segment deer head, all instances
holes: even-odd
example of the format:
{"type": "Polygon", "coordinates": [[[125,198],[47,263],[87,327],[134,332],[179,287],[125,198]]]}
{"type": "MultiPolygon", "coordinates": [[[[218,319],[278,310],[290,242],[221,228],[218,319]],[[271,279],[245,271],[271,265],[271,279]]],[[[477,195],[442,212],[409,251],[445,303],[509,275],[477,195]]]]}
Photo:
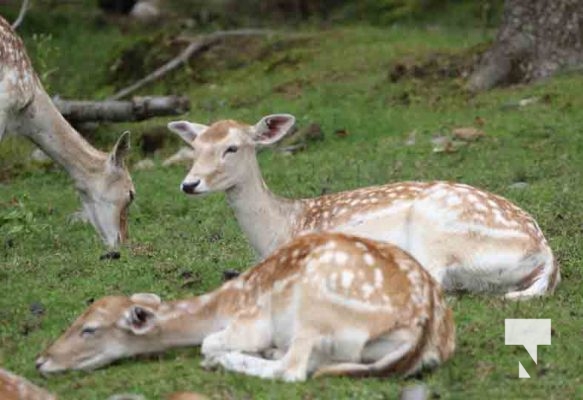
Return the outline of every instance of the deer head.
{"type": "Polygon", "coordinates": [[[157,314],[162,303],[158,295],[147,293],[138,293],[130,297],[120,296],[110,296],[102,298],[95,302],[69,327],[65,333],[39,356],[36,362],[37,369],[43,374],[58,372],[71,369],[84,370],[91,370],[110,363],[115,360],[136,354],[159,351],[161,343],[153,340],[159,332],[157,314]]]}
{"type": "Polygon", "coordinates": [[[252,126],[231,120],[220,121],[210,126],[184,121],[176,121],[168,124],[168,128],[177,134],[194,149],[195,161],[190,171],[181,184],[181,190],[188,194],[201,194],[227,190],[239,185],[247,184],[251,171],[258,171],[255,150],[256,146],[264,146],[272,144],[284,137],[294,125],[296,119],[290,114],[275,114],[264,117],[256,124],[252,126]]]}
{"type": "Polygon", "coordinates": [[[125,131],[120,137],[112,150],[107,156],[105,161],[99,165],[98,170],[94,173],[76,180],[76,188],[80,196],[83,206],[83,213],[95,228],[103,241],[109,248],[115,249],[127,239],[128,227],[128,209],[135,196],[135,189],[130,175],[124,163],[125,158],[129,150],[129,132],[125,131]]]}

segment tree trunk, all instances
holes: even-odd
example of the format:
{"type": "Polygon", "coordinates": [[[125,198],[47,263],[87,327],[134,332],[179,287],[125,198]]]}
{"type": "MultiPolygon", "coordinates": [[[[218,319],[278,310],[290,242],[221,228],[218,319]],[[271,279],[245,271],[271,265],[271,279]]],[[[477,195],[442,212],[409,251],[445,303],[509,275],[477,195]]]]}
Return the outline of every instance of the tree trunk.
{"type": "Polygon", "coordinates": [[[486,90],[498,85],[532,81],[546,78],[561,70],[583,66],[583,0],[505,0],[503,19],[493,46],[484,54],[477,68],[470,77],[467,88],[473,91],[486,90]]]}

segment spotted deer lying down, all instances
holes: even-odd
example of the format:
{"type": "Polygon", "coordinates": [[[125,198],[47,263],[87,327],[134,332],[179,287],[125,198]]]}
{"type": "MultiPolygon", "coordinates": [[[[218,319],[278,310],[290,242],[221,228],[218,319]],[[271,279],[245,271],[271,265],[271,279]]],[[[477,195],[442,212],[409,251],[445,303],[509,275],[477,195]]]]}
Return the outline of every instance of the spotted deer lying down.
{"type": "Polygon", "coordinates": [[[56,342],[49,347],[36,362],[42,374],[70,369],[90,369],[102,366],[122,357],[165,350],[172,347],[202,344],[205,366],[222,366],[229,370],[265,378],[280,378],[287,381],[301,381],[313,374],[317,376],[330,375],[368,376],[395,374],[408,375],[427,367],[434,367],[451,357],[454,350],[455,333],[452,313],[445,303],[438,285],[416,260],[407,253],[393,245],[338,233],[313,233],[296,238],[259,264],[210,293],[186,300],[163,302],[155,294],[136,294],[130,297],[113,296],[102,298],[91,305],[56,342]],[[266,359],[267,355],[277,355],[276,359],[266,359]]]}
{"type": "Polygon", "coordinates": [[[56,397],[43,389],[35,385],[24,378],[16,375],[4,369],[0,368],[0,400],[56,400],[56,397]]]}
{"type": "Polygon", "coordinates": [[[230,120],[219,121],[209,126],[182,121],[171,122],[168,126],[193,148],[195,156],[194,164],[180,186],[186,194],[197,195],[224,190],[242,229],[260,257],[265,257],[278,247],[302,233],[327,230],[337,231],[393,243],[412,254],[447,291],[466,291],[504,294],[508,298],[524,299],[552,292],[559,281],[559,270],[549,246],[535,220],[528,214],[504,198],[464,184],[445,182],[403,182],[364,188],[309,199],[291,200],[276,196],[267,187],[261,176],[255,153],[256,146],[270,145],[281,139],[294,125],[294,117],[287,114],[265,116],[253,126],[230,120]]]}

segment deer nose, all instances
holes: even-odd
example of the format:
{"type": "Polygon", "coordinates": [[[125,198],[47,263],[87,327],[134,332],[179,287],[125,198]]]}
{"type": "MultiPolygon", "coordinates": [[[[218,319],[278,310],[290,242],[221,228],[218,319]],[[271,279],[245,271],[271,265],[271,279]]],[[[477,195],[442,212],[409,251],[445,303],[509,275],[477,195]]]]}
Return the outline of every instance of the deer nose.
{"type": "Polygon", "coordinates": [[[198,181],[190,182],[183,182],[181,185],[181,190],[185,193],[190,194],[194,194],[195,192],[196,187],[200,184],[200,180],[196,180],[198,181]]]}
{"type": "Polygon", "coordinates": [[[41,370],[40,369],[45,362],[46,362],[46,358],[41,356],[42,357],[38,357],[35,363],[36,367],[37,370],[41,370]]]}

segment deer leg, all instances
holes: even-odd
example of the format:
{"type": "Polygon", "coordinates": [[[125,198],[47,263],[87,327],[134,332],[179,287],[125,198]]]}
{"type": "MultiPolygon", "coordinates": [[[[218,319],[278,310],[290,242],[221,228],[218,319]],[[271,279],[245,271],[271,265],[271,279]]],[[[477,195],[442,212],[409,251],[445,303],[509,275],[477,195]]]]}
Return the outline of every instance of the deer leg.
{"type": "Polygon", "coordinates": [[[227,370],[253,376],[260,377],[266,379],[273,379],[278,377],[281,375],[282,367],[282,360],[268,360],[255,356],[242,353],[235,351],[215,355],[212,360],[215,365],[219,365],[227,370]]]}
{"type": "Polygon", "coordinates": [[[295,336],[287,353],[280,361],[282,365],[280,375],[281,379],[289,382],[300,381],[305,381],[310,371],[315,369],[321,363],[320,356],[321,351],[325,343],[325,339],[319,332],[311,331],[304,331],[295,336]]]}
{"type": "Polygon", "coordinates": [[[223,330],[210,335],[205,338],[202,344],[201,352],[205,357],[204,366],[212,366],[217,363],[214,360],[217,356],[232,351],[240,351],[258,353],[271,347],[272,341],[270,321],[267,315],[259,311],[253,312],[245,311],[241,313],[223,330]]]}
{"type": "Polygon", "coordinates": [[[283,358],[278,360],[268,360],[252,355],[244,354],[237,351],[233,351],[216,355],[213,359],[214,365],[219,365],[228,370],[266,379],[272,379],[279,378],[289,382],[307,380],[309,365],[314,351],[321,342],[322,337],[317,334],[303,334],[293,339],[291,347],[283,358]]]}

